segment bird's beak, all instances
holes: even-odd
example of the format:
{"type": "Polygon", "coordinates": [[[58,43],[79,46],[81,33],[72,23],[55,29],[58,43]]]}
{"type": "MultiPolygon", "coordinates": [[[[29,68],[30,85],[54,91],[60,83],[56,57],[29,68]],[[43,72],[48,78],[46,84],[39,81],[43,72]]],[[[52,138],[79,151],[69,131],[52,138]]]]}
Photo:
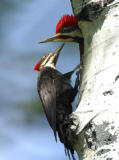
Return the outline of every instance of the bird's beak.
{"type": "Polygon", "coordinates": [[[59,42],[60,41],[59,38],[62,34],[60,33],[59,33],[55,34],[55,35],[44,40],[39,42],[39,43],[52,42],[59,42]]]}
{"type": "Polygon", "coordinates": [[[59,47],[58,48],[55,52],[52,53],[52,59],[54,66],[56,65],[59,55],[64,45],[64,43],[59,47]]]}

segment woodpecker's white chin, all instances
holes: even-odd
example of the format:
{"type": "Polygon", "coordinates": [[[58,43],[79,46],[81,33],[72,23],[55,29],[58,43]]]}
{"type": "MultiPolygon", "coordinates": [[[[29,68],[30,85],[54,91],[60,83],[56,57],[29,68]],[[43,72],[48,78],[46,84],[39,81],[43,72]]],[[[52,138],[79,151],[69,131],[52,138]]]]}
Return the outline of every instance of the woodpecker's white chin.
{"type": "Polygon", "coordinates": [[[64,43],[62,44],[57,48],[55,52],[51,52],[42,57],[43,60],[41,64],[40,65],[40,69],[44,67],[50,67],[55,69],[55,66],[57,62],[59,55],[64,45],[64,43]]]}
{"type": "Polygon", "coordinates": [[[55,65],[53,64],[46,64],[45,67],[50,67],[54,69],[55,69],[55,65]]]}

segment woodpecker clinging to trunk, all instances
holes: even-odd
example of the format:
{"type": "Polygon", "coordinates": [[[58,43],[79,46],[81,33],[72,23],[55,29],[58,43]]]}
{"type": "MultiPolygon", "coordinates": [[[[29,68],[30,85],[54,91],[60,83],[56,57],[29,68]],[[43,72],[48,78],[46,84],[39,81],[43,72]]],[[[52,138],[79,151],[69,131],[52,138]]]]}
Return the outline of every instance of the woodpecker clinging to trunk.
{"type": "MultiPolygon", "coordinates": [[[[70,83],[70,79],[75,70],[79,68],[79,66],[78,66],[73,70],[70,72],[63,74],[61,73],[57,70],[55,68],[56,63],[61,50],[62,49],[64,44],[62,44],[55,52],[51,52],[42,57],[38,63],[36,65],[34,69],[38,71],[38,78],[37,85],[39,96],[40,96],[47,119],[50,125],[53,130],[55,138],[57,141],[56,134],[57,131],[61,142],[63,143],[66,150],[66,152],[70,158],[69,150],[74,160],[74,155],[73,157],[74,152],[72,144],[71,144],[67,138],[66,131],[66,118],[68,118],[68,115],[72,113],[72,103],[78,91],[79,79],[78,73],[74,88],[72,87],[70,83]]],[[[76,72],[79,73],[79,72],[80,71],[76,72]]]]}
{"type": "Polygon", "coordinates": [[[64,15],[59,21],[56,27],[56,31],[55,35],[47,39],[40,42],[40,43],[49,42],[75,42],[79,43],[80,54],[81,58],[84,52],[84,42],[83,38],[82,33],[78,25],[78,21],[76,17],[72,15],[64,15]]]}

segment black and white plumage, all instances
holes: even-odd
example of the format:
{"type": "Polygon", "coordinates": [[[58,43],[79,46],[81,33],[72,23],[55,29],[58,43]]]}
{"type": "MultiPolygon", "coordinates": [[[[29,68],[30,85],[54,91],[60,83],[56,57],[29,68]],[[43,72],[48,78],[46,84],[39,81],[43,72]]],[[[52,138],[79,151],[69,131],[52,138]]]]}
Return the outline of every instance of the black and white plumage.
{"type": "MultiPolygon", "coordinates": [[[[37,85],[38,91],[44,110],[48,121],[50,125],[53,130],[55,137],[56,141],[57,140],[57,136],[56,134],[57,132],[60,139],[60,141],[63,143],[68,154],[69,156],[69,150],[71,153],[73,158],[74,158],[73,154],[74,152],[73,147],[69,140],[67,139],[66,130],[67,129],[66,120],[68,117],[72,112],[72,103],[78,91],[79,77],[77,76],[76,82],[74,87],[71,86],[70,79],[71,77],[74,72],[79,66],[76,67],[73,71],[63,74],[57,70],[56,71],[55,66],[53,67],[54,62],[53,61],[53,53],[48,53],[46,57],[44,60],[40,60],[41,64],[37,63],[39,64],[39,68],[37,85]],[[48,56],[50,57],[49,60],[51,64],[52,65],[47,65],[48,61],[43,67],[42,65],[48,56]],[[40,69],[40,65],[42,66],[40,69]],[[51,56],[48,55],[51,54],[51,56]],[[51,61],[52,58],[52,63],[51,61]]],[[[56,53],[57,55],[57,50],[56,53]]]]}

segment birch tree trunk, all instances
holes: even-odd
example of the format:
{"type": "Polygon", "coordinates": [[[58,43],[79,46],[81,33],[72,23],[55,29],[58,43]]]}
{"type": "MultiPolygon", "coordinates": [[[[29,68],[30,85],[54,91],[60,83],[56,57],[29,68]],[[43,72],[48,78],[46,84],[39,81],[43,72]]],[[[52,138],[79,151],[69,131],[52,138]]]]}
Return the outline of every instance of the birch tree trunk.
{"type": "MultiPolygon", "coordinates": [[[[81,71],[81,78],[79,96],[79,103],[77,108],[75,112],[73,112],[70,118],[72,119],[74,124],[70,128],[73,134],[73,139],[74,147],[78,154],[80,160],[119,160],[119,1],[115,1],[102,9],[101,13],[96,17],[94,14],[94,18],[90,21],[79,21],[79,27],[81,28],[84,38],[84,45],[83,68],[81,71]]],[[[103,4],[104,1],[99,1],[103,4]]],[[[98,2],[94,1],[93,4],[98,2]]]]}

